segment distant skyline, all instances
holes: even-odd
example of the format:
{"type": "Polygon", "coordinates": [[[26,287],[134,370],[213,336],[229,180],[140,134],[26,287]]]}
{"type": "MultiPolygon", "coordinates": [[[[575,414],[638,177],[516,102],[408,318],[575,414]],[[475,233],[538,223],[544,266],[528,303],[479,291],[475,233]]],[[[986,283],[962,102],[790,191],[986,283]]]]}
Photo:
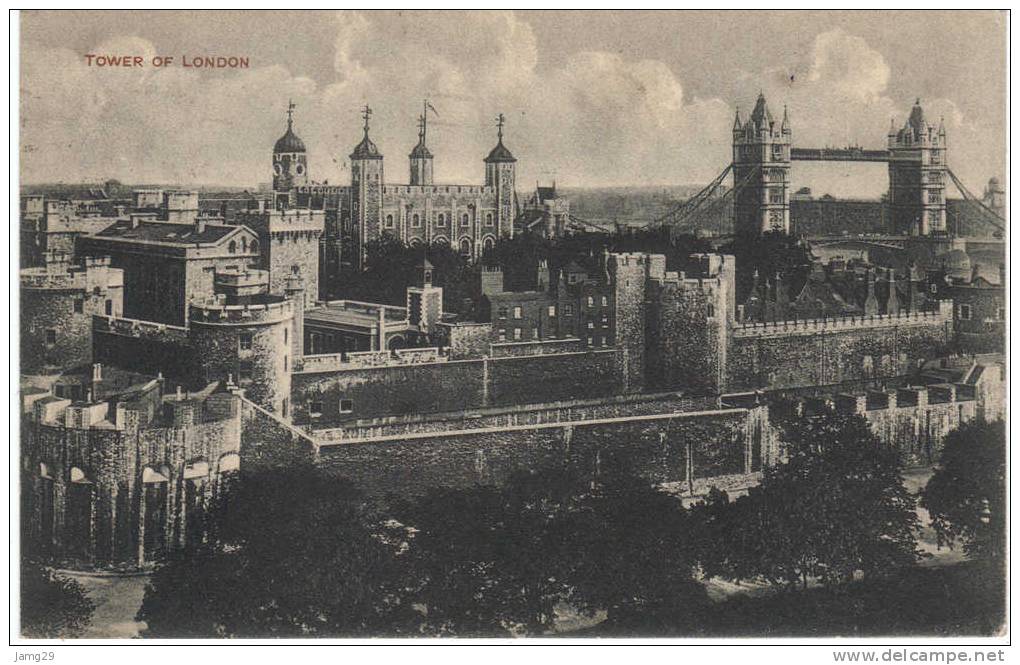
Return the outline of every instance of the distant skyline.
{"type": "MultiPolygon", "coordinates": [[[[436,181],[463,184],[483,181],[482,159],[496,142],[495,115],[506,113],[505,142],[518,159],[518,189],[553,180],[566,187],[706,184],[728,164],[734,111],[739,106],[745,117],[761,89],[777,116],[788,106],[795,145],[811,147],[852,144],[882,148],[892,120],[900,127],[918,96],[930,121],[945,118],[950,166],[977,195],[990,176],[1005,177],[1007,14],[1003,12],[707,12],[88,12],[23,12],[21,23],[21,176],[24,184],[107,180],[249,187],[269,181],[272,144],[285,131],[287,100],[296,102],[294,128],[308,148],[310,176],[317,181],[348,182],[347,156],[362,134],[359,108],[367,102],[373,109],[371,136],[385,157],[387,182],[407,181],[407,154],[414,145],[422,100],[427,97],[439,112],[429,123],[428,144],[435,156],[436,181]],[[179,66],[182,56],[238,56],[250,59],[249,69],[198,70],[179,66]],[[87,65],[86,54],[140,55],[143,68],[100,68],[87,65]],[[152,68],[152,56],[175,55],[174,66],[152,68]]],[[[792,186],[844,197],[878,197],[888,186],[884,165],[793,165],[792,186]]]]}

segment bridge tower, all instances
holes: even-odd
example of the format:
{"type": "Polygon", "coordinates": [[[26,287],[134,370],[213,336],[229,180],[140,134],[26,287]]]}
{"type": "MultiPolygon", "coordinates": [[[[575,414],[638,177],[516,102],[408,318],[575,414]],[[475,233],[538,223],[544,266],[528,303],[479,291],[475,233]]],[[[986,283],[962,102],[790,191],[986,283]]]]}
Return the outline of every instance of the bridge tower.
{"type": "Polygon", "coordinates": [[[898,130],[892,125],[888,137],[889,163],[889,191],[888,200],[893,233],[917,236],[942,235],[947,233],[945,192],[946,168],[946,135],[944,126],[941,122],[937,128],[927,122],[918,98],[905,125],[898,130]]]}
{"type": "Polygon", "coordinates": [[[791,130],[785,107],[781,124],[777,126],[769,109],[763,94],[759,94],[755,107],[746,123],[742,123],[738,109],[733,128],[733,155],[735,234],[756,236],[768,231],[790,232],[790,207],[789,186],[791,130]]]}

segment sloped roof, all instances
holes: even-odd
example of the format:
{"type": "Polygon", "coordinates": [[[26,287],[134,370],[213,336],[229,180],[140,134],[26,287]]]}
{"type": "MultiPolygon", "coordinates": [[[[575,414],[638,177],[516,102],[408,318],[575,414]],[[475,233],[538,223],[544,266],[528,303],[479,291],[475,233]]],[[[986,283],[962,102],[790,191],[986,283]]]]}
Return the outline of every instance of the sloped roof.
{"type": "Polygon", "coordinates": [[[188,245],[216,243],[231,234],[245,227],[219,224],[206,223],[200,232],[194,224],[181,224],[153,221],[140,223],[132,229],[131,220],[120,220],[95,235],[99,238],[132,240],[174,245],[188,245]]]}

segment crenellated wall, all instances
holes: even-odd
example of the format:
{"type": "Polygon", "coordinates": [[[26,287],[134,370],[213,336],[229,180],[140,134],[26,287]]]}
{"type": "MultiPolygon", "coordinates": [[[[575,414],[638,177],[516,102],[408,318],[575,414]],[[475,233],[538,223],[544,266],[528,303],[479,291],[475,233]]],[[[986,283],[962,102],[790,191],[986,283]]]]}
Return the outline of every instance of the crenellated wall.
{"type": "Polygon", "coordinates": [[[908,375],[917,368],[919,362],[943,355],[952,339],[952,316],[950,303],[943,302],[937,312],[915,312],[890,315],[746,324],[734,327],[729,350],[727,372],[728,390],[776,389],[806,386],[825,386],[847,381],[908,375]]]}

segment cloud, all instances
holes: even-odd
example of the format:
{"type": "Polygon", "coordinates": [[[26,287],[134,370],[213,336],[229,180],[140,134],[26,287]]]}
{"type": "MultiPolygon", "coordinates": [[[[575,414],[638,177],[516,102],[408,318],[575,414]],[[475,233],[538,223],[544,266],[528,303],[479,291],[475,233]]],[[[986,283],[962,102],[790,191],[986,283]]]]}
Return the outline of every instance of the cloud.
{"type": "MultiPolygon", "coordinates": [[[[118,178],[128,182],[211,183],[249,186],[270,180],[270,147],[283,130],[287,99],[297,102],[296,129],[309,148],[310,174],[316,180],[347,181],[346,158],[361,136],[360,108],[367,103],[373,107],[372,136],[386,157],[387,180],[398,183],[406,179],[407,155],[416,140],[416,118],[426,96],[440,112],[430,122],[429,142],[436,159],[436,181],[471,183],[482,181],[482,159],[495,143],[495,115],[507,114],[506,145],[517,155],[520,186],[554,177],[563,185],[692,184],[709,182],[729,162],[734,99],[690,95],[672,68],[663,61],[596,49],[568,52],[554,59],[541,52],[533,27],[512,12],[402,12],[378,13],[342,12],[335,14],[333,41],[322,46],[332,57],[333,79],[318,81],[293,74],[285,63],[223,72],[202,72],[182,68],[109,70],[85,67],[82,55],[66,49],[45,49],[26,41],[22,46],[22,174],[26,181],[118,178]]],[[[741,104],[746,115],[760,86],[777,116],[788,105],[796,146],[821,146],[854,142],[869,147],[883,147],[891,117],[904,122],[915,91],[889,91],[890,65],[864,38],[837,29],[818,34],[809,50],[782,67],[720,71],[720,90],[736,84],[747,94],[741,104]]],[[[888,184],[881,166],[838,166],[828,170],[797,164],[794,180],[837,195],[878,196],[888,184]]],[[[981,164],[981,153],[994,149],[994,141],[950,99],[924,100],[929,118],[945,117],[953,162],[981,164]]],[[[91,52],[157,53],[151,42],[125,34],[97,44],[91,52]]]]}

